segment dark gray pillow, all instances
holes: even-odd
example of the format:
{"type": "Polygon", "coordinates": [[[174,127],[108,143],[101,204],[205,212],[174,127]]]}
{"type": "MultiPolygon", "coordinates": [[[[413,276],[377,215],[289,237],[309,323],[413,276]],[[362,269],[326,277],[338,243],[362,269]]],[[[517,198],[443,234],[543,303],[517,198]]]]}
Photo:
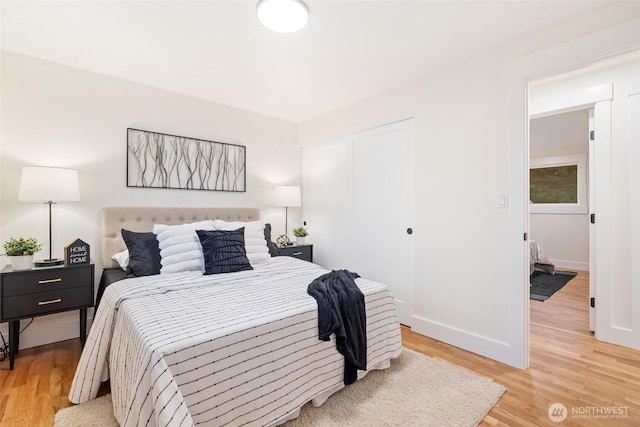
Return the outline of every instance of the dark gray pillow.
{"type": "Polygon", "coordinates": [[[231,231],[219,230],[196,230],[202,246],[205,266],[204,275],[234,272],[253,269],[246,255],[244,231],[244,227],[231,231]]]}
{"type": "Polygon", "coordinates": [[[133,232],[122,228],[121,233],[129,252],[129,262],[126,271],[128,277],[136,277],[160,274],[161,264],[161,256],[156,235],[152,232],[133,232]]]}
{"type": "Polygon", "coordinates": [[[279,255],[279,251],[277,245],[272,241],[271,234],[271,227],[270,223],[266,223],[264,229],[264,235],[270,255],[274,257],[279,255]]]}

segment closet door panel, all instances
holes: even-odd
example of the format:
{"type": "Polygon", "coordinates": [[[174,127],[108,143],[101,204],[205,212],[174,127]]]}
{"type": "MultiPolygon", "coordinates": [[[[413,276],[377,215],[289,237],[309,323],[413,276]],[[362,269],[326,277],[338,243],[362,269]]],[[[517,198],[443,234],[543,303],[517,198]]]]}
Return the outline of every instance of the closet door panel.
{"type": "Polygon", "coordinates": [[[414,252],[413,239],[414,221],[414,186],[413,119],[372,129],[340,139],[303,148],[303,216],[310,234],[309,240],[314,244],[314,262],[328,269],[347,269],[367,278],[386,284],[395,296],[401,322],[410,326],[413,309],[414,269],[414,252]]]}
{"type": "Polygon", "coordinates": [[[303,187],[302,191],[303,213],[303,219],[306,223],[310,234],[309,241],[314,244],[314,262],[328,269],[348,269],[352,262],[352,231],[353,217],[352,194],[352,152],[351,145],[346,143],[344,139],[303,147],[303,187]]]}
{"type": "Polygon", "coordinates": [[[402,324],[410,325],[413,312],[414,259],[413,235],[407,231],[414,228],[414,190],[413,121],[409,120],[372,129],[353,136],[353,209],[354,213],[353,234],[354,270],[363,276],[386,284],[395,296],[402,324]]]}

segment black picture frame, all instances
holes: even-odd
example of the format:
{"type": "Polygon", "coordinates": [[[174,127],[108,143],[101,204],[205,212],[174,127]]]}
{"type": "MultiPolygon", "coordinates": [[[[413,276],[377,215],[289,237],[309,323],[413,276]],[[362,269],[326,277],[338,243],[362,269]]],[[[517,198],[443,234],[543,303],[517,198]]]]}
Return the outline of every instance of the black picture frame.
{"type": "Polygon", "coordinates": [[[127,128],[127,187],[198,190],[213,191],[246,192],[246,146],[218,142],[131,128],[127,128]]]}

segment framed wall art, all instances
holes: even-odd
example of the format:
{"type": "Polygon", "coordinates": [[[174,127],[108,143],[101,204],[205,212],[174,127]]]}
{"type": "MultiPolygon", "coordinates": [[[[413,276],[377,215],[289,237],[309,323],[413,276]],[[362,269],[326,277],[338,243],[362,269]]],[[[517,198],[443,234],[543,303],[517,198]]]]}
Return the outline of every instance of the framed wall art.
{"type": "Polygon", "coordinates": [[[134,187],[220,191],[242,192],[246,191],[246,146],[237,145],[129,128],[127,132],[127,187],[134,187]]]}

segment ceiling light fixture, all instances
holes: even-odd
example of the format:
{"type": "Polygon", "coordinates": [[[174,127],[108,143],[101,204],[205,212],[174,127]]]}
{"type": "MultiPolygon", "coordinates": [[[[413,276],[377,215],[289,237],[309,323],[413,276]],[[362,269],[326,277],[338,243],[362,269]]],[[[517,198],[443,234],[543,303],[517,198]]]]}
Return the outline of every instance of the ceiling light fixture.
{"type": "Polygon", "coordinates": [[[267,28],[273,31],[283,33],[291,33],[299,31],[307,25],[309,18],[309,11],[307,5],[301,0],[259,0],[257,4],[257,17],[260,23],[267,28]]]}

